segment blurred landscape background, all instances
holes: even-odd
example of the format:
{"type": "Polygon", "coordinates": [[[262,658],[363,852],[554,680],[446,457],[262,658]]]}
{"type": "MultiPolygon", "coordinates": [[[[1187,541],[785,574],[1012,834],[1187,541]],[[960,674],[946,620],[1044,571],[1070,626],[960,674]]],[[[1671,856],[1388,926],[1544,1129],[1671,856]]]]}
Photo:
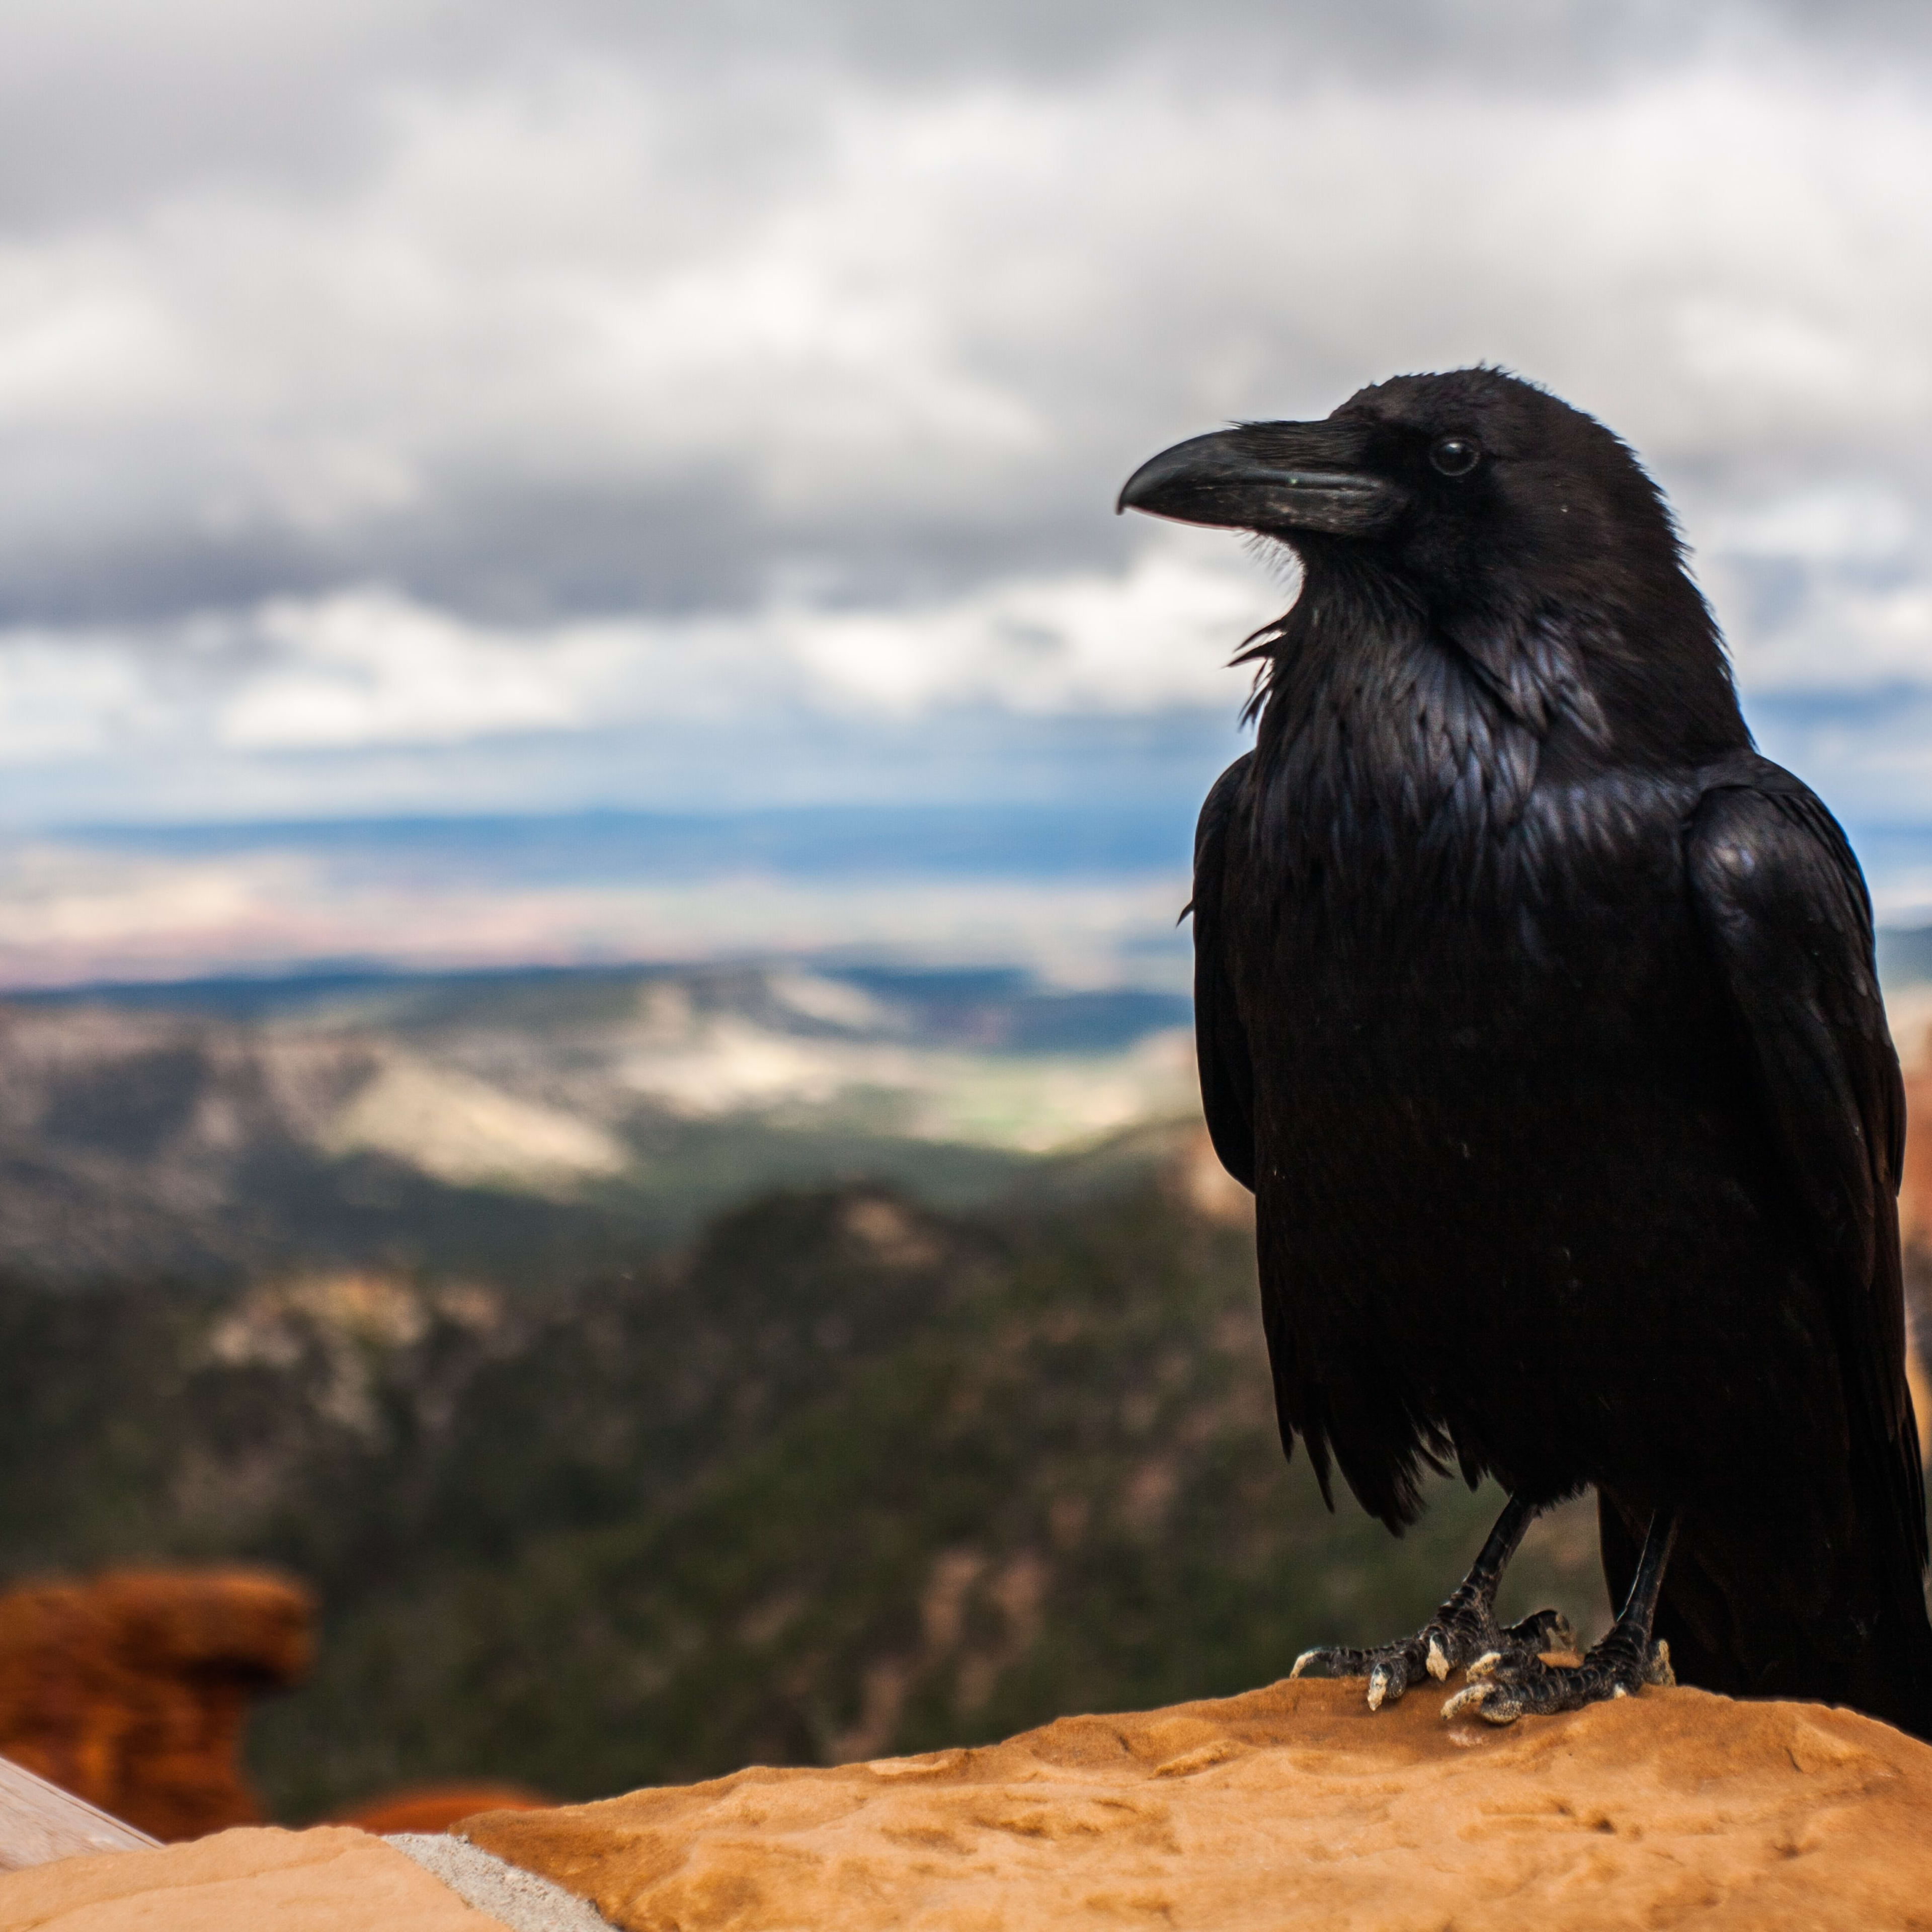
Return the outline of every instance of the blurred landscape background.
{"type": "MultiPolygon", "coordinates": [[[[1304,1645],[1408,1628],[1459,1573],[1497,1502],[1452,1486],[1399,1544],[1279,1454],[1244,1202],[1204,1149],[1188,1038],[1187,857],[1199,798],[1243,742],[1239,642],[1293,596],[1292,571],[1219,534],[1112,516],[1118,485],[1151,452],[1232,418],[1318,415],[1378,376],[1486,359],[1545,382],[1630,439],[1672,496],[1762,743],[1840,811],[1871,877],[1900,1048],[1922,1060],[1932,994],[1932,15],[1885,0],[1666,8],[1644,0],[1382,0],[1339,6],[738,0],[724,4],[26,0],[0,24],[0,1583],[142,1562],[275,1565],[316,1593],[316,1664],[250,1731],[250,1770],[273,1816],[299,1821],[423,1780],[497,1778],[572,1798],[766,1761],[824,1761],[989,1738],[1058,1714],[1228,1692],[1279,1676],[1304,1645]]],[[[1510,1598],[1604,1617],[1587,1501],[1538,1526],[1510,1598]]],[[[1932,1239],[1932,1156],[1906,1211],[1917,1295],[1932,1239]]]]}

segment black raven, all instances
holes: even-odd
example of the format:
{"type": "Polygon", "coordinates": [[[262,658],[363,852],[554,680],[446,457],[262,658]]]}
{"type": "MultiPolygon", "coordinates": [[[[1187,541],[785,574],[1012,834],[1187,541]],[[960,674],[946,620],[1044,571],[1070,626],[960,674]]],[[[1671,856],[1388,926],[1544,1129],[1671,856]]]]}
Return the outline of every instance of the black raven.
{"type": "Polygon", "coordinates": [[[1293,608],[1256,637],[1257,745],[1214,785],[1198,823],[1193,903],[1201,1086],[1220,1158],[1255,1193],[1265,1324],[1283,1445],[1303,1438],[1327,1496],[1333,1460],[1364,1506],[1397,1532],[1417,1514],[1424,1468],[1494,1474],[1512,1498],[1468,1580],[1416,1636],[1374,1649],[1315,1652],[1298,1664],[1368,1678],[1372,1706],[1461,1666],[1472,1681],[1444,1709],[1501,1721],[1631,1693],[1670,1674],[1721,1692],[1839,1702],[1932,1737],[1932,1636],[1921,1582],[1928,1544],[1918,1436],[1906,1379],[1895,1196],[1904,1123],[1901,1084],[1876,983],[1869,897],[1839,825],[1804,784],[1754,751],[1712,615],[1690,577],[1670,510],[1630,449],[1600,423],[1529,382],[1488,368],[1396,378],[1363,390],[1319,422],[1258,422],[1192,439],[1154,458],[1129,481],[1119,506],[1255,532],[1292,547],[1304,574],[1293,608]],[[1504,1631],[1492,1610],[1498,1577],[1537,1511],[1593,1485],[1617,1624],[1576,1668],[1539,1660],[1567,1634],[1552,1612],[1504,1631]]]}

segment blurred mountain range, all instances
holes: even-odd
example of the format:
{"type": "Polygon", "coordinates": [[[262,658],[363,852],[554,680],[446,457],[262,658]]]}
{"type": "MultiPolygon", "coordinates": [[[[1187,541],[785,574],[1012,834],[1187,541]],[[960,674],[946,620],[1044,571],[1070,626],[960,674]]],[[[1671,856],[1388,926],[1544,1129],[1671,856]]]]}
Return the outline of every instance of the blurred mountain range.
{"type": "Polygon", "coordinates": [[[692,968],[556,970],[408,978],[368,973],[121,988],[17,1000],[0,1009],[0,1265],[44,1280],[158,1275],[224,1279],[302,1266],[374,1264],[513,1281],[551,1276],[683,1235],[723,1204],[770,1187],[866,1176],[902,1184],[944,1205],[989,1198],[1036,1156],[1188,1112],[1193,1103],[1184,998],[1132,988],[1077,993],[1044,988],[1015,969],[932,972],[742,965],[692,968]]]}
{"type": "MultiPolygon", "coordinates": [[[[990,1201],[1016,1184],[1040,1156],[1105,1144],[1196,1113],[1185,996],[1139,986],[1068,991],[1012,966],[919,969],[796,962],[513,969],[419,974],[361,968],[18,994],[0,1006],[0,1267],[46,1282],[139,1276],[232,1281],[304,1268],[368,1266],[519,1284],[562,1278],[624,1254],[681,1240],[721,1208],[772,1187],[876,1180],[952,1209],[990,1201]]],[[[1932,932],[1884,932],[1880,950],[1902,1048],[1915,1057],[1931,1008],[1932,932]]]]}

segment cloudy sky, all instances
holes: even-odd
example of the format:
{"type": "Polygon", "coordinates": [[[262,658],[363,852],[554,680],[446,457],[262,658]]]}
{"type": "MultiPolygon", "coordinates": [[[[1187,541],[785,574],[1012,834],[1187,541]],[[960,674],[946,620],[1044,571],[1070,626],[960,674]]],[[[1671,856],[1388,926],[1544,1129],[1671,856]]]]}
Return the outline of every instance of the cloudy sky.
{"type": "Polygon", "coordinates": [[[1193,796],[1237,742],[1230,646],[1281,603],[1280,583],[1231,538],[1110,515],[1118,482],[1152,450],[1234,416],[1322,413],[1363,382],[1399,370],[1493,359],[1546,382],[1634,440],[1677,500],[1766,747],[1816,782],[1867,838],[1894,899],[1932,897],[1910,827],[1932,824],[1932,40],[1918,8],[1384,1],[1314,8],[1267,0],[734,0],[671,8],[608,0],[15,1],[0,22],[0,817],[16,826],[381,814],[1193,796]]]}

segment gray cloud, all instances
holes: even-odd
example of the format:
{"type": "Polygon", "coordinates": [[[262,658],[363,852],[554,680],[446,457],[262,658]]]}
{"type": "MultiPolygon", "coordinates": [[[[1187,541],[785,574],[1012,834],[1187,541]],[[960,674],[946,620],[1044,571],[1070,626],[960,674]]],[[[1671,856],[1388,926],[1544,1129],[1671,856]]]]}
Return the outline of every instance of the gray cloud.
{"type": "Polygon", "coordinates": [[[518,89],[422,94],[394,121],[380,164],[328,193],[188,194],[159,212],[20,243],[11,314],[0,315],[0,606],[20,621],[123,621],[376,578],[480,614],[746,604],[806,577],[834,596],[907,599],[1009,571],[1120,560],[1126,538],[1103,514],[1112,481],[1154,441],[1222,415],[1322,409],[1389,368],[1499,356],[1574,391],[1691,482],[1826,456],[1911,467],[1919,459],[1918,347],[1928,298],[1909,182],[1928,160],[1922,116],[1718,64],[1574,104],[1428,87],[1281,91],[1246,76],[1205,93],[1130,71],[1073,87],[958,88],[937,99],[842,82],[780,129],[784,170],[719,165],[716,102],[615,68],[518,89]]]}
{"type": "Polygon", "coordinates": [[[245,0],[187,0],[160,10],[134,0],[26,0],[8,10],[0,75],[0,218],[26,228],[93,218],[211,184],[316,191],[352,181],[380,149],[397,100],[449,87],[540,84],[545,75],[583,63],[667,72],[706,91],[728,125],[719,148],[755,173],[785,116],[773,98],[842,74],[926,88],[994,78],[1064,84],[1150,58],[1195,84],[1262,73],[1276,83],[1337,77],[1368,85],[1451,78],[1481,88],[1602,88],[1636,70],[1788,40],[1828,58],[1922,62],[1932,47],[1932,24],[1912,0],[1752,0],[1694,10],[1658,0],[1388,0],[1286,7],[1273,0],[722,0],[706,7],[621,0],[343,0],[328,8],[264,8],[245,0]]]}
{"type": "MultiPolygon", "coordinates": [[[[1880,4],[1720,8],[1436,0],[1292,11],[1254,4],[348,4],[279,17],[236,0],[79,4],[12,9],[0,40],[0,736],[16,761],[9,810],[72,817],[88,795],[174,811],[669,797],[720,747],[752,743],[765,787],[994,785],[1025,741],[1066,748],[1107,705],[1195,723],[1237,697],[1190,632],[1170,676],[1142,650],[1109,694],[1096,666],[1159,538],[1108,514],[1112,488],[1151,448],[1232,415],[1316,413],[1391,370],[1497,358],[1548,380],[1635,439],[1677,494],[1754,689],[1788,708],[1883,677],[1932,682],[1932,308],[1921,189],[1932,174],[1932,98],[1917,13],[1880,4]],[[470,699],[440,707],[424,695],[430,663],[466,667],[470,699]],[[394,676],[343,640],[357,612],[382,630],[394,676]]],[[[1228,548],[1188,550],[1163,594],[1238,634],[1280,593],[1228,548]]],[[[1932,803],[1932,776],[1895,757],[1891,796],[1932,803]]]]}

